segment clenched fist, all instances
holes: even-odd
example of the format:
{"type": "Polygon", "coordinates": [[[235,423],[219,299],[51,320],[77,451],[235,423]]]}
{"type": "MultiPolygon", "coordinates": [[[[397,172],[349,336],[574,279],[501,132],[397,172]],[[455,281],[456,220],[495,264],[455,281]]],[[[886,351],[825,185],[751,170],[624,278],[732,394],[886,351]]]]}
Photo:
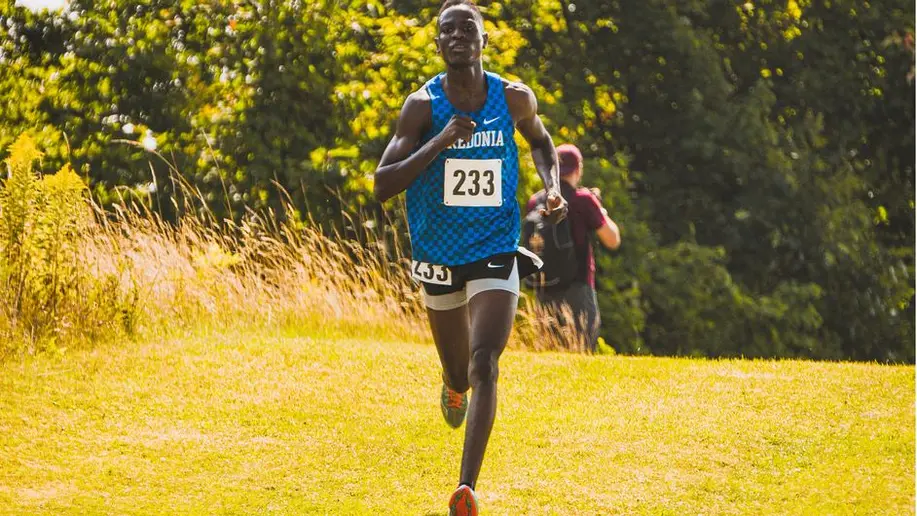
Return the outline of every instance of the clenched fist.
{"type": "Polygon", "coordinates": [[[476,126],[475,122],[470,117],[454,114],[439,135],[443,140],[446,146],[450,146],[459,140],[470,141],[476,126]]]}
{"type": "Polygon", "coordinates": [[[566,200],[561,195],[559,191],[553,189],[547,192],[546,207],[541,210],[541,215],[546,218],[548,223],[556,224],[563,220],[567,214],[568,208],[566,200]]]}

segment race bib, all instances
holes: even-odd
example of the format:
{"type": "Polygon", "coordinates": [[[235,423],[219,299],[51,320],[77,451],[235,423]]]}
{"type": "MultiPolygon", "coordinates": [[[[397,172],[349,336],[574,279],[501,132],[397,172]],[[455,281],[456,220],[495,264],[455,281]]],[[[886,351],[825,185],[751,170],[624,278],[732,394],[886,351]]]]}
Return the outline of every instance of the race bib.
{"type": "Polygon", "coordinates": [[[412,260],[412,264],[411,269],[413,278],[421,282],[439,285],[452,285],[452,276],[451,269],[443,265],[438,265],[412,260]]]}
{"type": "Polygon", "coordinates": [[[444,197],[444,204],[448,206],[493,207],[502,206],[502,159],[458,159],[450,158],[445,160],[444,197]]]}

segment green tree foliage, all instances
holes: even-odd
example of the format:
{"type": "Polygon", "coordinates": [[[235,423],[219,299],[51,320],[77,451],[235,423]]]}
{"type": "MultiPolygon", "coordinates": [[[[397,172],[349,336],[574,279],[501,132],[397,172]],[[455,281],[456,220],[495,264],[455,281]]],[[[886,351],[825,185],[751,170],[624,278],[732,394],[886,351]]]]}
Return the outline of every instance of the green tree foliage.
{"type": "MultiPolygon", "coordinates": [[[[485,67],[534,87],[545,120],[557,143],[574,141],[587,155],[585,183],[601,188],[603,200],[622,228],[625,243],[617,253],[599,253],[599,296],[605,340],[621,352],[718,356],[789,356],[914,361],[914,8],[903,0],[763,0],[740,3],[647,1],[572,2],[553,0],[480,1],[491,43],[485,53],[485,67]]],[[[283,218],[311,216],[329,228],[346,229],[350,220],[338,212],[362,213],[384,227],[391,242],[407,242],[397,203],[379,207],[372,199],[372,173],[405,97],[443,67],[432,44],[438,3],[414,0],[294,1],[72,0],[67,11],[32,13],[0,1],[0,87],[5,91],[0,118],[0,153],[24,130],[41,139],[51,168],[71,161],[101,201],[132,195],[174,220],[184,206],[176,180],[192,185],[217,217],[238,217],[247,210],[272,210],[283,218]]],[[[540,186],[530,160],[524,151],[520,202],[540,186]]]]}

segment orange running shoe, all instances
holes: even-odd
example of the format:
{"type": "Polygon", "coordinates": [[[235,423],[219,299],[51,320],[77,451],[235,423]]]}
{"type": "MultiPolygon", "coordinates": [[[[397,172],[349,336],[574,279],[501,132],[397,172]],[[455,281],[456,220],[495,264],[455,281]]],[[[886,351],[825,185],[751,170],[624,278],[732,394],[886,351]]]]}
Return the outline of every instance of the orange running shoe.
{"type": "Polygon", "coordinates": [[[473,490],[468,485],[461,485],[453,494],[449,502],[449,516],[478,516],[478,506],[476,497],[473,490]]]}
{"type": "Polygon", "coordinates": [[[451,389],[444,383],[442,388],[441,397],[441,409],[446,422],[453,428],[459,428],[463,423],[467,410],[468,402],[466,393],[460,393],[451,389]]]}

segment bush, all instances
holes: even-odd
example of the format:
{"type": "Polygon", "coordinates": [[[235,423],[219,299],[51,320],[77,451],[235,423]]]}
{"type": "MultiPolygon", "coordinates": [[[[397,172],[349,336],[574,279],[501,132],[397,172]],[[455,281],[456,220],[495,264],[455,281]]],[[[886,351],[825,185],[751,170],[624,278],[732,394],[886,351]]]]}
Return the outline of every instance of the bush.
{"type": "Polygon", "coordinates": [[[4,344],[0,349],[0,356],[24,345],[31,350],[53,346],[60,334],[69,328],[86,326],[89,321],[107,319],[108,313],[87,313],[85,306],[87,295],[91,295],[95,282],[90,280],[81,262],[80,249],[92,216],[88,202],[87,189],[82,179],[67,165],[54,174],[41,176],[33,170],[33,164],[42,157],[30,136],[21,136],[12,147],[10,157],[6,160],[7,178],[0,185],[0,280],[2,293],[0,297],[0,335],[4,344]]]}

